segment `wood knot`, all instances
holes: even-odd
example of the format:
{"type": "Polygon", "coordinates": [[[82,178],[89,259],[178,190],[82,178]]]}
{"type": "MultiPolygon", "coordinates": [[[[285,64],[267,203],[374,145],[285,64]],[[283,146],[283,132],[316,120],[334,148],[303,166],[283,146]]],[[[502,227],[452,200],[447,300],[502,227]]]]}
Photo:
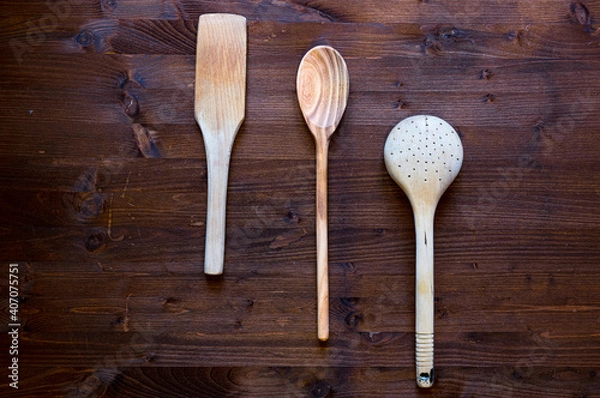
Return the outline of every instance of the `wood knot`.
{"type": "Polygon", "coordinates": [[[96,370],[92,373],[77,381],[72,385],[67,388],[67,397],[100,397],[105,395],[109,387],[114,382],[120,371],[116,368],[101,368],[96,370]]]}
{"type": "Polygon", "coordinates": [[[344,275],[348,276],[349,275],[353,275],[357,274],[357,268],[354,263],[350,262],[349,262],[340,263],[340,264],[344,272],[344,275]]]}
{"type": "Polygon", "coordinates": [[[485,69],[481,71],[479,78],[485,80],[489,80],[492,78],[493,74],[493,72],[492,71],[488,69],[485,69]]]}
{"type": "Polygon", "coordinates": [[[516,370],[512,372],[511,376],[513,380],[517,381],[521,381],[524,377],[522,373],[517,370],[516,370]]]}
{"type": "Polygon", "coordinates": [[[154,361],[156,357],[155,354],[149,353],[147,353],[141,357],[144,362],[152,362],[154,361]]]}
{"type": "Polygon", "coordinates": [[[102,250],[105,246],[105,238],[104,234],[97,232],[98,233],[93,233],[88,236],[85,241],[84,245],[86,250],[90,253],[96,253],[102,250]]]}
{"type": "Polygon", "coordinates": [[[101,396],[96,394],[100,393],[103,395],[107,388],[107,386],[104,386],[101,380],[97,375],[94,374],[87,377],[78,384],[73,390],[75,390],[78,396],[84,397],[91,396],[101,396]]]}
{"type": "Polygon", "coordinates": [[[161,303],[163,306],[168,305],[176,304],[179,300],[173,297],[164,297],[163,299],[162,297],[161,303]]]}
{"type": "Polygon", "coordinates": [[[350,330],[356,330],[363,321],[363,315],[360,313],[356,312],[352,312],[346,316],[345,321],[346,324],[350,330]]]}
{"type": "Polygon", "coordinates": [[[113,11],[117,8],[118,4],[116,0],[102,0],[101,3],[102,8],[107,11],[113,11]]]}
{"type": "Polygon", "coordinates": [[[92,45],[94,41],[94,36],[93,34],[90,30],[86,29],[81,31],[80,31],[78,35],[76,36],[76,40],[79,45],[85,48],[90,46],[92,45]]]}
{"type": "Polygon", "coordinates": [[[408,107],[407,103],[402,100],[403,99],[398,99],[395,103],[394,107],[396,108],[394,109],[406,109],[408,107]]]}
{"type": "Polygon", "coordinates": [[[311,390],[311,393],[312,397],[317,398],[324,398],[328,396],[330,392],[331,388],[330,384],[325,381],[321,380],[320,380],[316,382],[311,390]]]}
{"type": "Polygon", "coordinates": [[[494,94],[490,93],[488,93],[483,97],[482,102],[487,103],[491,103],[495,101],[496,97],[494,94]]]}
{"type": "Polygon", "coordinates": [[[139,103],[135,96],[128,92],[125,92],[120,99],[120,103],[124,110],[126,115],[133,119],[137,118],[140,112],[140,108],[139,103]]]}
{"type": "Polygon", "coordinates": [[[304,228],[299,227],[293,229],[287,230],[281,234],[275,237],[270,243],[269,248],[273,250],[281,249],[287,247],[291,244],[300,241],[307,234],[304,228]]]}
{"type": "Polygon", "coordinates": [[[284,221],[289,224],[298,224],[300,221],[300,217],[299,213],[294,210],[290,210],[286,215],[284,218],[284,221]]]}
{"type": "Polygon", "coordinates": [[[73,200],[73,205],[78,221],[87,222],[97,218],[103,213],[105,205],[104,197],[102,194],[95,192],[76,193],[73,200]]]}
{"type": "Polygon", "coordinates": [[[153,133],[142,125],[137,123],[132,125],[133,133],[140,155],[145,158],[160,158],[161,154],[157,146],[153,133]]]}
{"type": "Polygon", "coordinates": [[[375,346],[380,345],[384,345],[388,343],[395,337],[394,333],[380,332],[362,332],[361,337],[370,344],[375,346]]]}
{"type": "Polygon", "coordinates": [[[442,44],[436,40],[430,37],[429,37],[425,39],[423,43],[423,47],[425,51],[425,53],[432,55],[441,55],[443,48],[442,44]]]}
{"type": "Polygon", "coordinates": [[[587,7],[582,3],[578,1],[570,5],[570,9],[571,15],[575,22],[579,24],[584,26],[586,32],[590,33],[594,29],[591,29],[591,18],[590,13],[587,7]]]}
{"type": "Polygon", "coordinates": [[[436,37],[438,40],[445,41],[455,42],[459,39],[465,38],[466,36],[465,32],[455,27],[445,28],[438,29],[436,37]]]}
{"type": "Polygon", "coordinates": [[[524,42],[524,34],[522,30],[518,30],[520,31],[511,31],[506,34],[505,37],[508,41],[511,41],[516,43],[521,47],[523,46],[524,42]]]}
{"type": "Polygon", "coordinates": [[[434,55],[441,55],[444,45],[454,43],[461,42],[468,40],[466,32],[455,27],[439,27],[427,34],[423,45],[425,52],[434,55]]]}

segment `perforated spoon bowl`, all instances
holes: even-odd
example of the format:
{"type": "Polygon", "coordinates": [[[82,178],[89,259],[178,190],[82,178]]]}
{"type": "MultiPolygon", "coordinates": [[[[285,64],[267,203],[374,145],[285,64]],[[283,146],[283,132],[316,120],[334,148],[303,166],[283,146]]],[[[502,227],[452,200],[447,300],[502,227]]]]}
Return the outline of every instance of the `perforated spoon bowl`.
{"type": "Polygon", "coordinates": [[[342,56],[333,48],[329,46],[317,46],[308,51],[302,59],[297,72],[297,94],[300,107],[306,122],[315,139],[317,163],[316,221],[317,237],[317,292],[318,338],[322,341],[327,341],[329,334],[328,303],[329,298],[328,287],[328,241],[327,218],[327,157],[329,142],[339,123],[346,107],[349,90],[349,78],[346,64],[342,56]]]}
{"type": "Polygon", "coordinates": [[[442,195],[456,177],[462,165],[463,149],[461,141],[455,130],[445,120],[432,116],[420,115],[404,119],[393,128],[386,141],[384,149],[384,157],[387,170],[396,183],[403,189],[411,204],[414,215],[416,239],[416,281],[415,304],[416,366],[416,382],[421,387],[431,387],[433,383],[434,297],[434,278],[433,224],[437,204],[442,195]]]}

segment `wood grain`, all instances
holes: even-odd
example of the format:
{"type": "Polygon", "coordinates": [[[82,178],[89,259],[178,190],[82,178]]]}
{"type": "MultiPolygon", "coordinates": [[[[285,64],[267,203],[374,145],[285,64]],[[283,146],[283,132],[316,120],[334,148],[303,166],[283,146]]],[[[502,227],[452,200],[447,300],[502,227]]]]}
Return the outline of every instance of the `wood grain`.
{"type": "Polygon", "coordinates": [[[566,22],[591,24],[590,19],[600,11],[600,6],[595,2],[570,2],[562,0],[543,0],[535,2],[521,1],[517,3],[509,3],[499,0],[492,0],[484,3],[462,4],[451,2],[407,2],[400,0],[391,0],[384,3],[374,0],[340,2],[323,0],[301,3],[274,1],[252,2],[241,0],[219,3],[209,0],[180,0],[176,2],[157,0],[103,0],[97,3],[69,0],[50,6],[45,0],[32,0],[25,9],[18,0],[6,0],[0,7],[1,15],[12,15],[26,17],[51,13],[67,17],[79,16],[91,19],[107,18],[118,19],[140,19],[144,18],[173,20],[182,19],[197,19],[201,13],[222,12],[240,13],[254,20],[279,21],[290,23],[309,21],[317,22],[370,23],[378,22],[385,23],[395,22],[399,19],[421,24],[452,23],[462,24],[487,23],[493,22],[500,23],[558,24],[566,22]]]}
{"type": "Polygon", "coordinates": [[[238,14],[212,13],[200,16],[198,26],[194,104],[194,114],[202,132],[206,152],[207,168],[207,199],[206,232],[204,271],[207,275],[219,275],[223,273],[225,258],[226,212],[229,166],[234,140],[245,117],[247,38],[246,18],[238,14]]]}
{"type": "Polygon", "coordinates": [[[346,64],[342,56],[333,47],[321,45],[311,48],[303,57],[298,68],[296,80],[296,88],[299,105],[306,123],[315,140],[316,158],[316,209],[317,281],[317,333],[319,340],[326,341],[329,336],[329,302],[328,261],[328,151],[331,137],[337,128],[347,105],[349,90],[349,78],[346,64]]]}
{"type": "MultiPolygon", "coordinates": [[[[20,309],[22,318],[19,392],[0,386],[0,396],[225,397],[329,396],[334,397],[429,396],[502,397],[599,397],[600,258],[599,167],[600,45],[598,34],[600,2],[570,0],[458,2],[442,1],[178,1],[122,0],[82,1],[0,1],[0,273],[5,276],[10,262],[18,262],[21,275],[20,309]],[[460,133],[466,155],[461,173],[442,198],[436,214],[436,384],[430,392],[418,391],[414,383],[414,224],[409,202],[384,169],[383,146],[389,130],[399,121],[414,114],[432,114],[448,121],[460,133]],[[248,77],[246,119],[234,143],[229,182],[226,273],[220,278],[206,278],[198,269],[204,250],[207,181],[203,140],[193,116],[195,48],[198,16],[208,12],[235,12],[248,18],[248,77]],[[329,148],[330,340],[323,346],[314,338],[315,188],[314,145],[296,102],[295,76],[302,54],[317,44],[330,44],[344,55],[352,81],[347,109],[329,148]]],[[[7,325],[7,301],[1,299],[0,325],[7,325]]],[[[2,327],[0,350],[7,347],[8,335],[2,327]]]]}
{"type": "Polygon", "coordinates": [[[418,115],[400,121],[389,133],[384,148],[384,158],[387,171],[409,199],[414,215],[416,252],[415,291],[415,330],[416,384],[424,388],[430,388],[434,381],[434,222],[436,210],[441,197],[457,176],[461,168],[464,156],[462,144],[457,132],[445,120],[429,115],[418,115]]]}

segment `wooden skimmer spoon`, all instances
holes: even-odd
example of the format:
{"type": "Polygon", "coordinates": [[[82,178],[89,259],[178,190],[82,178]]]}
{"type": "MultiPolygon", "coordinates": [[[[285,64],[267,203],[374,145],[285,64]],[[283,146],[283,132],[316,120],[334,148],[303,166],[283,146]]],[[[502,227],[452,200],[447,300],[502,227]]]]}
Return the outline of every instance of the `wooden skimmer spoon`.
{"type": "Polygon", "coordinates": [[[329,321],[328,260],[327,199],[327,163],[328,149],[330,138],[336,129],[345,110],[349,91],[349,78],[346,63],[340,54],[330,46],[317,46],[308,51],[304,56],[299,66],[297,74],[297,92],[299,104],[305,120],[315,139],[316,153],[316,177],[317,181],[316,194],[317,266],[317,292],[318,338],[322,341],[326,341],[329,336],[329,321]]]}
{"type": "Polygon", "coordinates": [[[433,265],[434,261],[433,240],[433,229],[434,217],[438,201],[447,188],[454,180],[462,166],[463,148],[459,136],[448,123],[438,117],[421,115],[407,118],[396,125],[389,134],[385,144],[384,157],[387,170],[396,183],[403,189],[413,208],[416,238],[416,282],[415,305],[416,365],[416,382],[421,387],[431,387],[433,383],[434,298],[433,289],[433,265]]]}
{"type": "Polygon", "coordinates": [[[226,227],[226,207],[228,172],[231,153],[235,137],[245,116],[247,35],[246,30],[246,18],[232,14],[204,14],[199,17],[196,64],[195,101],[195,117],[202,131],[206,153],[208,181],[206,235],[204,273],[212,275],[218,275],[223,273],[226,227]]]}

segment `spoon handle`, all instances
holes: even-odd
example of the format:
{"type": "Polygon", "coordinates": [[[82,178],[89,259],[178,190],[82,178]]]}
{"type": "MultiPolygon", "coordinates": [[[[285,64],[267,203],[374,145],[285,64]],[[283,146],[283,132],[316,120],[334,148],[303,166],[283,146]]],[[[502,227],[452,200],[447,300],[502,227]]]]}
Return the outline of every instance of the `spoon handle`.
{"type": "Polygon", "coordinates": [[[328,239],[327,206],[327,173],[328,141],[322,140],[316,140],[316,179],[317,183],[316,190],[316,227],[317,261],[317,311],[318,319],[317,323],[318,331],[318,339],[322,341],[328,340],[329,336],[329,299],[328,276],[328,239]]]}
{"type": "Polygon", "coordinates": [[[416,238],[416,291],[415,300],[416,376],[418,386],[428,388],[433,385],[434,355],[434,254],[433,226],[435,210],[435,206],[418,208],[414,210],[416,238]]]}

